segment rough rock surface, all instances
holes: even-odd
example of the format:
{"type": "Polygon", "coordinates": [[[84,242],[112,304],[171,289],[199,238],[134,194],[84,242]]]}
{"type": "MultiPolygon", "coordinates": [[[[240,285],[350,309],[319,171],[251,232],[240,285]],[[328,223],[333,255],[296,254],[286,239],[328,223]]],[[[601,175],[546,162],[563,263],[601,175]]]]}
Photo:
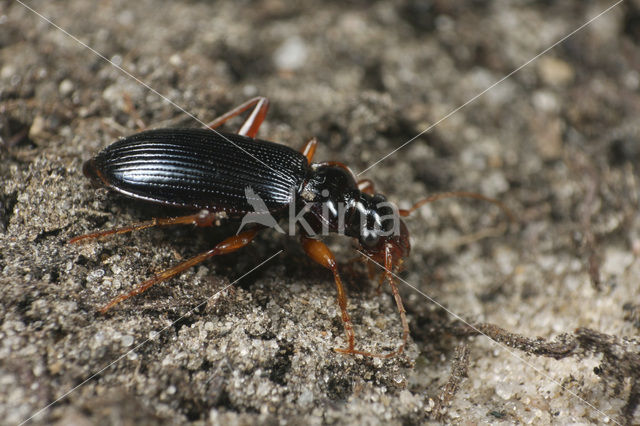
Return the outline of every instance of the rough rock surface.
{"type": "MultiPolygon", "coordinates": [[[[640,1],[625,1],[485,93],[473,98],[611,5],[613,1],[536,2],[419,0],[326,2],[269,0],[257,2],[31,1],[27,4],[78,39],[74,40],[16,1],[0,2],[0,424],[16,424],[31,417],[35,424],[279,424],[415,424],[429,421],[455,423],[640,423],[638,336],[640,328],[638,187],[640,160],[640,1]],[[385,360],[343,356],[331,350],[345,343],[331,274],[306,258],[295,239],[268,231],[242,252],[207,262],[101,315],[96,309],[148,276],[210,247],[235,229],[154,229],[74,246],[65,242],[73,236],[168,213],[90,187],[81,172],[82,162],[117,138],[144,127],[199,126],[194,119],[78,43],[83,42],[203,122],[258,94],[270,97],[273,106],[259,136],[298,148],[311,135],[321,140],[316,159],[344,161],[360,173],[396,148],[402,148],[363,174],[402,208],[430,193],[452,190],[474,191],[500,199],[514,211],[518,221],[505,233],[506,219],[494,205],[462,199],[446,200],[423,207],[408,223],[414,245],[400,284],[413,334],[404,356],[385,360]],[[239,278],[283,248],[283,252],[230,287],[239,278]],[[403,147],[404,143],[437,122],[433,129],[403,147]]],[[[401,325],[388,288],[379,296],[363,268],[343,266],[359,346],[381,352],[392,350],[400,340],[401,325]]],[[[345,264],[354,254],[351,241],[335,238],[330,243],[345,264]]]]}

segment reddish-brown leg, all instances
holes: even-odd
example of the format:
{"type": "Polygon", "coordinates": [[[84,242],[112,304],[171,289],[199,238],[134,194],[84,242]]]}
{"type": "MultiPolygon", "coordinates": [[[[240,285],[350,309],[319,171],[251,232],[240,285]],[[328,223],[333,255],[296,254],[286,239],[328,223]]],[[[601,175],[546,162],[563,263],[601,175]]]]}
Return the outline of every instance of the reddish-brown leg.
{"type": "Polygon", "coordinates": [[[338,295],[338,303],[340,307],[345,333],[347,337],[348,347],[344,348],[333,348],[337,352],[345,354],[360,355],[372,357],[388,358],[400,352],[397,351],[391,354],[377,354],[361,351],[355,349],[355,335],[350,317],[347,311],[347,297],[337,267],[337,263],[334,256],[327,246],[321,241],[302,236],[301,241],[304,249],[308,256],[316,262],[328,269],[333,273],[338,295]]]}
{"type": "Polygon", "coordinates": [[[301,241],[304,250],[311,259],[328,269],[333,273],[338,295],[338,303],[341,309],[342,319],[348,343],[348,348],[335,348],[337,352],[353,354],[356,353],[355,348],[355,336],[352,323],[349,315],[347,311],[347,297],[340,276],[338,272],[337,263],[333,254],[325,244],[321,241],[302,236],[301,241]]]}
{"type": "Polygon", "coordinates": [[[383,357],[388,358],[402,354],[406,345],[409,334],[409,328],[405,310],[397,287],[393,278],[392,272],[394,267],[392,254],[391,252],[392,248],[388,245],[385,249],[385,268],[384,275],[389,283],[400,315],[403,331],[402,343],[396,351],[387,354],[383,357]]]}
{"type": "Polygon", "coordinates": [[[168,226],[184,224],[193,224],[202,227],[211,226],[222,218],[224,214],[210,212],[207,210],[203,210],[196,214],[178,217],[168,218],[154,218],[148,221],[136,223],[125,227],[103,231],[77,236],[69,240],[69,243],[76,243],[85,240],[98,238],[111,235],[121,234],[144,229],[156,226],[168,226]]]}
{"type": "Polygon", "coordinates": [[[220,126],[228,120],[240,114],[253,107],[253,109],[248,117],[241,126],[237,133],[241,135],[253,138],[256,136],[260,126],[266,116],[269,106],[269,100],[265,97],[255,97],[208,123],[206,127],[214,129],[220,126]]]}
{"type": "MultiPolygon", "coordinates": [[[[380,274],[378,278],[378,284],[376,290],[378,295],[380,295],[382,292],[382,287],[387,276],[383,273],[384,274],[380,274]]],[[[369,264],[372,268],[375,266],[370,263],[372,262],[368,262],[368,266],[369,264]]]]}
{"type": "Polygon", "coordinates": [[[409,210],[400,209],[399,212],[400,216],[406,217],[422,206],[428,203],[442,199],[449,198],[471,198],[486,201],[498,206],[509,217],[510,221],[515,222],[515,218],[511,211],[501,202],[495,199],[476,193],[458,191],[460,192],[447,192],[435,194],[417,202],[409,210]]]}
{"type": "Polygon", "coordinates": [[[246,231],[222,241],[213,248],[160,273],[138,285],[136,288],[129,292],[121,295],[112,300],[109,304],[100,309],[100,313],[104,313],[115,305],[131,297],[135,296],[144,292],[155,284],[166,280],[203,261],[213,256],[227,254],[235,251],[247,245],[253,240],[259,229],[255,229],[246,231]]]}
{"type": "Polygon", "coordinates": [[[306,157],[309,164],[311,164],[313,157],[315,153],[318,142],[316,138],[314,137],[307,141],[301,150],[301,153],[306,157]]]}
{"type": "Polygon", "coordinates": [[[357,182],[358,188],[360,191],[368,194],[373,195],[375,192],[375,187],[373,182],[369,179],[364,179],[357,182]]]}

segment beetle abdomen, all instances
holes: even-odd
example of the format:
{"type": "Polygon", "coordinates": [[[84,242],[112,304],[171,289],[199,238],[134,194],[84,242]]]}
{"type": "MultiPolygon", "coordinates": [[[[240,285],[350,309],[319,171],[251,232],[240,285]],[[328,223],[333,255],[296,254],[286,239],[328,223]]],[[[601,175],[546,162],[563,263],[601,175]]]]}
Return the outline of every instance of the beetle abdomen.
{"type": "Polygon", "coordinates": [[[255,210],[247,200],[245,191],[248,187],[263,200],[268,210],[274,212],[282,209],[294,201],[294,197],[305,177],[308,165],[304,155],[286,146],[229,133],[220,134],[208,129],[157,129],[136,134],[115,142],[85,164],[84,171],[89,178],[98,179],[109,188],[132,197],[173,206],[208,209],[214,211],[225,211],[234,216],[255,210]]]}

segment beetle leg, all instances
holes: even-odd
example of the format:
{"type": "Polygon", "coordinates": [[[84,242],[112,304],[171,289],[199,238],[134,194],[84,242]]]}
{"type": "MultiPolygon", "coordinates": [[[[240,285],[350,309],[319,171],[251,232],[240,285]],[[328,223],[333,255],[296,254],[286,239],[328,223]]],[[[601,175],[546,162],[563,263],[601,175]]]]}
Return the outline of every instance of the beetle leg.
{"type": "Polygon", "coordinates": [[[375,189],[373,181],[369,179],[365,179],[357,181],[358,189],[362,192],[372,195],[375,193],[375,189]]]}
{"type": "Polygon", "coordinates": [[[301,150],[301,153],[306,157],[309,164],[311,163],[316,150],[317,144],[318,142],[315,136],[307,141],[301,150]]]}
{"type": "Polygon", "coordinates": [[[376,354],[355,349],[355,335],[350,317],[347,311],[347,299],[343,284],[337,269],[337,263],[334,256],[327,246],[322,242],[302,235],[301,240],[304,249],[308,256],[316,262],[328,269],[333,273],[338,295],[338,303],[341,309],[342,319],[348,343],[348,347],[344,348],[334,348],[335,351],[343,354],[360,355],[372,357],[387,358],[391,357],[399,353],[398,351],[388,354],[376,354]]]}
{"type": "Polygon", "coordinates": [[[148,221],[137,223],[124,227],[98,232],[77,236],[69,240],[70,244],[89,239],[93,239],[111,235],[121,234],[144,229],[156,226],[168,226],[184,224],[193,224],[202,227],[211,226],[227,215],[220,213],[211,212],[207,210],[202,210],[198,214],[169,218],[154,218],[148,221]]]}
{"type": "Polygon", "coordinates": [[[207,124],[206,128],[215,129],[230,119],[244,112],[253,106],[254,108],[249,116],[244,122],[237,133],[240,135],[246,136],[254,138],[267,113],[269,106],[269,100],[265,97],[255,97],[245,102],[239,106],[229,111],[207,124]]]}
{"type": "Polygon", "coordinates": [[[228,254],[248,245],[256,235],[259,229],[252,229],[226,239],[219,243],[213,248],[160,273],[140,284],[130,292],[118,296],[101,309],[100,312],[104,313],[115,305],[131,297],[135,296],[144,292],[157,283],[164,281],[209,258],[218,255],[228,254]]]}
{"type": "MultiPolygon", "coordinates": [[[[378,284],[376,289],[377,295],[380,295],[382,292],[382,287],[384,283],[386,276],[386,274],[382,273],[378,278],[378,284]]],[[[371,265],[372,269],[374,266],[372,263],[371,265]]]]}
{"type": "Polygon", "coordinates": [[[348,348],[335,348],[336,352],[351,354],[356,353],[354,348],[355,344],[355,336],[352,323],[349,315],[347,311],[347,298],[337,267],[337,263],[333,254],[325,244],[318,240],[302,236],[301,241],[303,248],[309,257],[324,267],[331,270],[333,274],[337,289],[338,297],[338,303],[341,310],[343,323],[348,342],[348,348]]]}
{"type": "Polygon", "coordinates": [[[406,345],[409,334],[409,329],[408,322],[406,318],[406,312],[396,284],[393,278],[393,259],[391,251],[391,246],[387,245],[385,248],[385,268],[384,275],[389,283],[399,312],[403,329],[402,344],[393,352],[384,355],[384,358],[388,358],[402,354],[406,345]]]}

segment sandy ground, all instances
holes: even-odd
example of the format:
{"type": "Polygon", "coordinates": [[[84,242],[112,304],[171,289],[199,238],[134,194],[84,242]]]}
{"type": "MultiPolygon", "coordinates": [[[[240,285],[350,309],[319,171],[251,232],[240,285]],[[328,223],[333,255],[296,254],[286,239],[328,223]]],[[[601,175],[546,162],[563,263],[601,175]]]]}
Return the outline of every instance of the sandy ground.
{"type": "MultiPolygon", "coordinates": [[[[273,105],[259,136],[297,148],[312,135],[322,142],[315,159],[344,161],[359,173],[436,122],[435,127],[360,176],[375,180],[379,190],[402,207],[433,192],[453,190],[475,191],[505,201],[518,218],[505,233],[506,218],[495,206],[477,201],[447,200],[426,206],[408,221],[413,247],[400,283],[412,332],[405,355],[387,360],[345,356],[332,351],[345,343],[331,274],[306,258],[296,239],[268,232],[242,252],[205,263],[102,315],[96,309],[150,275],[212,246],[234,229],[155,229],[79,245],[65,243],[73,236],[169,213],[92,188],[81,174],[81,163],[119,137],[146,127],[199,126],[196,121],[15,1],[0,2],[0,424],[17,424],[39,413],[30,423],[47,424],[268,424],[569,423],[640,423],[639,334],[640,329],[638,187],[640,160],[640,1],[625,1],[455,113],[449,114],[611,5],[614,1],[513,2],[505,1],[295,2],[153,1],[27,1],[28,5],[204,122],[257,94],[269,97],[273,105]],[[280,250],[285,250],[245,277],[237,280],[280,250]]],[[[401,324],[388,288],[380,296],[362,268],[343,266],[359,346],[371,351],[388,352],[400,342],[401,324]]],[[[345,264],[354,254],[352,242],[337,238],[329,243],[345,264]]]]}

